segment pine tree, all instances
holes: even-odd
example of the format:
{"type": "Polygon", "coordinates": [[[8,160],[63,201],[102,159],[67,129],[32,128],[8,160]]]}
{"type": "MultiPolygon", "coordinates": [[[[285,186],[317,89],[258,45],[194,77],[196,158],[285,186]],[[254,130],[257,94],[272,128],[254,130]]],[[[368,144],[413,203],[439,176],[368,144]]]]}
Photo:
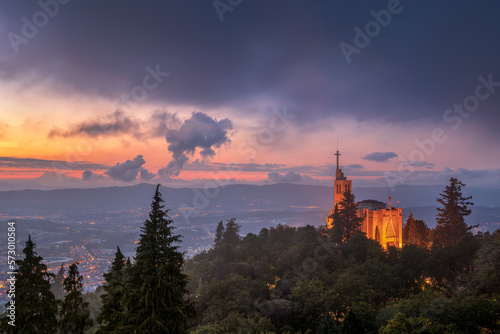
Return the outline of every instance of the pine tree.
{"type": "Polygon", "coordinates": [[[104,274],[107,284],[103,286],[105,293],[101,296],[102,302],[101,312],[97,319],[100,325],[100,329],[97,333],[112,333],[114,329],[118,326],[124,311],[121,300],[124,293],[125,285],[125,273],[126,265],[125,258],[118,246],[113,263],[109,272],[104,274]]]}
{"type": "Polygon", "coordinates": [[[232,246],[236,247],[239,243],[241,239],[240,234],[239,236],[240,225],[235,222],[236,218],[233,218],[228,221],[227,221],[226,225],[225,230],[222,235],[222,241],[225,243],[231,244],[232,246]]]}
{"type": "Polygon", "coordinates": [[[331,216],[333,222],[330,230],[330,234],[331,238],[334,243],[342,243],[344,236],[344,231],[340,217],[339,209],[337,203],[335,206],[334,212],[331,216]]]}
{"type": "Polygon", "coordinates": [[[64,298],[65,294],[64,283],[63,285],[65,269],[64,268],[64,263],[62,263],[58,272],[55,276],[54,280],[51,287],[51,291],[53,292],[55,297],[57,300],[61,300],[64,298]]]}
{"type": "Polygon", "coordinates": [[[217,226],[216,232],[216,236],[214,240],[214,243],[215,247],[220,246],[220,242],[221,243],[224,231],[224,226],[222,221],[220,221],[217,226]]]}
{"type": "Polygon", "coordinates": [[[164,210],[163,200],[159,191],[159,184],[156,189],[148,218],[141,229],[139,244],[137,248],[135,260],[127,274],[128,278],[124,298],[125,314],[116,332],[123,333],[169,333],[182,334],[188,332],[188,320],[195,315],[194,307],[188,299],[187,282],[187,276],[182,273],[183,255],[178,250],[179,246],[172,245],[180,241],[180,236],[173,234],[173,220],[167,216],[168,210],[164,210]]]}
{"type": "Polygon", "coordinates": [[[452,177],[450,180],[450,184],[446,187],[444,192],[440,194],[441,198],[436,199],[444,207],[440,208],[437,208],[438,212],[436,219],[437,225],[434,231],[433,241],[436,243],[440,243],[446,246],[455,244],[464,236],[468,234],[471,229],[478,226],[468,226],[465,221],[465,217],[471,214],[469,207],[473,205],[473,203],[469,201],[473,196],[464,197],[462,193],[462,189],[465,185],[457,179],[452,177]]]}
{"type": "Polygon", "coordinates": [[[360,228],[363,221],[363,217],[358,217],[358,207],[355,201],[355,195],[350,192],[345,192],[342,200],[341,200],[336,208],[336,213],[334,212],[332,232],[334,237],[334,242],[345,242],[351,238],[355,234],[360,232],[360,228]]]}
{"type": "Polygon", "coordinates": [[[57,333],[57,302],[51,290],[50,280],[55,276],[47,271],[47,266],[42,262],[43,258],[37,254],[34,250],[36,246],[29,236],[24,249],[23,248],[24,259],[15,261],[18,268],[14,271],[16,292],[13,299],[15,302],[15,327],[5,323],[10,320],[8,317],[2,319],[2,332],[9,333],[29,334],[34,333],[57,333]]]}
{"type": "Polygon", "coordinates": [[[88,308],[88,303],[84,302],[82,294],[83,284],[82,285],[83,278],[79,273],[77,263],[73,263],[69,268],[68,275],[64,281],[64,286],[67,294],[61,304],[60,317],[60,329],[62,333],[83,334],[86,329],[92,326],[93,322],[90,316],[90,312],[88,308]]]}
{"type": "Polygon", "coordinates": [[[430,231],[423,220],[416,220],[413,216],[411,211],[409,217],[403,229],[403,236],[402,234],[403,242],[408,245],[412,244],[416,245],[420,247],[427,247],[430,240],[430,231]]]}

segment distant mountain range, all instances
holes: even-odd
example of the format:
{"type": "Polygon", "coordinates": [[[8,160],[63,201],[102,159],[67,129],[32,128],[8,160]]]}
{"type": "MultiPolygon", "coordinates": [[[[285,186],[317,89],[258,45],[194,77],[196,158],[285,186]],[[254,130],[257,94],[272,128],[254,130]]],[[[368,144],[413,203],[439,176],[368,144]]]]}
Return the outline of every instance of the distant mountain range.
{"type": "MultiPolygon", "coordinates": [[[[332,208],[333,198],[333,187],[291,184],[258,185],[229,185],[225,187],[204,189],[160,187],[167,208],[172,208],[173,213],[180,209],[194,216],[220,216],[241,218],[250,214],[265,216],[274,212],[273,217],[279,212],[313,212],[320,218],[332,208]]],[[[141,208],[148,209],[154,192],[154,184],[139,184],[134,186],[81,189],[1,191],[0,196],[0,213],[14,217],[17,212],[28,211],[32,213],[41,212],[51,212],[57,210],[70,210],[75,212],[91,210],[126,210],[132,208],[141,208]]],[[[392,195],[392,205],[404,208],[405,217],[411,210],[416,218],[425,220],[432,227],[434,223],[437,203],[436,199],[444,189],[438,186],[408,186],[402,185],[395,188],[393,192],[389,192],[388,188],[353,188],[357,200],[372,199],[388,202],[388,197],[392,195]]],[[[473,208],[473,215],[469,218],[470,223],[493,224],[500,224],[500,189],[472,188],[465,187],[465,195],[472,195],[472,201],[476,204],[473,208]]]]}

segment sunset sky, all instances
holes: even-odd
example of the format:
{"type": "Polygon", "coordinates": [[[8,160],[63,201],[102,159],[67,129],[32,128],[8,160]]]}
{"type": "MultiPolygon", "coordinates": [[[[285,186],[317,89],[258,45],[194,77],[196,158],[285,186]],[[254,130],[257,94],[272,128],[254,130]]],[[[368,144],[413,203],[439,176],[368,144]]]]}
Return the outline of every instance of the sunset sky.
{"type": "Polygon", "coordinates": [[[39,1],[1,1],[0,10],[0,190],[21,189],[42,189],[130,185],[142,182],[161,183],[166,186],[205,186],[214,184],[291,182],[330,185],[334,175],[337,141],[345,174],[355,180],[355,186],[392,186],[400,184],[445,184],[452,175],[469,185],[500,187],[500,2],[488,0],[466,1],[287,1],[277,2],[240,0],[203,1],[93,1],[43,0],[39,1]]]}

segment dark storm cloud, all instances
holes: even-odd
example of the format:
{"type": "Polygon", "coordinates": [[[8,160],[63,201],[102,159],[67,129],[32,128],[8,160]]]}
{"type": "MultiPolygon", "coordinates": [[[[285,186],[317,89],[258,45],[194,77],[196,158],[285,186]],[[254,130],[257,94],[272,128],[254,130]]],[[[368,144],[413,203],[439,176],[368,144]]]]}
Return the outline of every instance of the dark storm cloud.
{"type": "MultiPolygon", "coordinates": [[[[153,91],[148,92],[148,98],[164,102],[204,107],[232,107],[242,113],[252,110],[252,101],[266,98],[279,104],[286,104],[297,116],[300,124],[332,116],[352,115],[360,120],[378,120],[394,122],[425,118],[441,121],[444,111],[474,92],[478,76],[492,74],[495,81],[500,81],[500,43],[494,43],[500,35],[500,2],[484,0],[472,1],[401,1],[402,11],[391,18],[391,22],[354,55],[349,65],[338,45],[343,42],[354,45],[355,27],[364,30],[367,23],[374,20],[371,11],[387,10],[388,0],[357,2],[343,1],[307,2],[295,0],[284,2],[246,1],[225,14],[222,23],[211,2],[137,1],[74,1],[59,7],[59,12],[15,53],[5,38],[1,52],[0,72],[4,78],[20,78],[35,73],[41,79],[49,77],[59,90],[104,96],[115,99],[143,82],[147,65],[172,74],[153,91]]],[[[24,16],[30,21],[41,7],[35,2],[5,1],[0,4],[3,37],[10,32],[21,34],[24,16]]],[[[481,110],[471,118],[492,128],[500,119],[496,110],[500,102],[500,91],[481,104],[481,110]]]]}
{"type": "Polygon", "coordinates": [[[0,157],[0,167],[9,168],[26,168],[33,169],[37,168],[42,169],[70,170],[81,170],[85,169],[94,170],[99,170],[106,169],[109,167],[103,164],[99,164],[84,162],[69,162],[58,160],[35,159],[31,158],[0,157]]]}
{"type": "Polygon", "coordinates": [[[387,162],[388,160],[397,156],[398,155],[393,152],[375,152],[367,154],[363,157],[362,158],[362,159],[370,161],[381,162],[387,162]]]}
{"type": "Polygon", "coordinates": [[[166,136],[166,140],[169,144],[168,149],[172,154],[173,160],[168,164],[166,168],[160,170],[160,174],[165,175],[178,175],[186,162],[189,160],[188,155],[193,155],[198,147],[201,149],[200,154],[203,159],[209,158],[215,155],[214,148],[220,148],[222,145],[230,143],[229,135],[228,131],[232,129],[232,122],[226,118],[219,121],[201,112],[193,112],[190,119],[185,120],[178,130],[168,130],[166,136]]]}
{"type": "Polygon", "coordinates": [[[128,182],[136,180],[140,171],[142,171],[142,166],[145,162],[142,155],[138,155],[137,157],[132,160],[128,160],[122,163],[118,163],[114,166],[108,169],[105,174],[109,176],[114,180],[123,181],[128,182]]]}

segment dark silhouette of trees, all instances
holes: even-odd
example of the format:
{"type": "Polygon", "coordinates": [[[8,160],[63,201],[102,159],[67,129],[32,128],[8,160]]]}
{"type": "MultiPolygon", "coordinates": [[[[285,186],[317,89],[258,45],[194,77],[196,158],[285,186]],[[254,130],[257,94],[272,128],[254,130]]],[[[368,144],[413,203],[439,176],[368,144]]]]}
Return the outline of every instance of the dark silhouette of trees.
{"type": "Polygon", "coordinates": [[[470,287],[482,295],[500,296],[500,241],[494,240],[488,240],[478,253],[478,258],[475,262],[476,270],[472,281],[470,287]]]}
{"type": "Polygon", "coordinates": [[[29,236],[24,249],[23,248],[24,259],[15,261],[18,268],[13,272],[16,279],[15,286],[16,290],[14,299],[15,303],[15,327],[7,324],[8,317],[2,319],[2,331],[6,333],[57,333],[57,302],[51,290],[50,280],[55,276],[47,271],[47,266],[42,262],[43,258],[37,255],[35,250],[36,246],[29,236]]]}
{"type": "Polygon", "coordinates": [[[455,244],[473,228],[478,226],[468,226],[465,221],[465,217],[471,214],[469,207],[474,204],[469,200],[473,197],[464,197],[462,193],[462,189],[465,185],[457,179],[452,177],[449,184],[437,200],[444,207],[440,208],[437,208],[438,212],[436,219],[437,221],[437,225],[434,231],[433,242],[445,245],[451,245],[455,244]]]}
{"type": "Polygon", "coordinates": [[[331,216],[333,223],[330,229],[330,234],[332,241],[339,244],[343,242],[344,232],[343,227],[340,216],[338,205],[335,205],[334,213],[331,216]]]}
{"type": "Polygon", "coordinates": [[[62,263],[59,269],[59,270],[55,276],[54,280],[52,284],[51,289],[54,294],[54,295],[57,300],[61,300],[63,299],[65,295],[64,283],[64,275],[65,271],[64,267],[64,263],[62,263]]]}
{"type": "Polygon", "coordinates": [[[143,333],[170,333],[180,334],[188,332],[188,320],[195,315],[194,307],[187,297],[188,293],[186,287],[188,280],[187,276],[182,273],[183,261],[183,255],[178,250],[179,246],[172,245],[180,241],[180,236],[173,234],[173,220],[167,216],[168,210],[164,209],[163,201],[158,184],[154,195],[149,216],[141,229],[139,244],[136,253],[135,261],[127,272],[127,282],[123,300],[126,311],[116,331],[126,333],[130,332],[143,333]]]}
{"type": "Polygon", "coordinates": [[[60,317],[60,329],[62,333],[83,334],[86,329],[92,326],[93,322],[90,316],[90,312],[88,308],[88,303],[83,300],[82,292],[83,286],[82,282],[83,278],[79,273],[77,263],[74,263],[69,266],[68,275],[64,281],[64,287],[67,293],[61,304],[60,317]]]}
{"type": "MultiPolygon", "coordinates": [[[[235,247],[231,258],[222,258],[220,250],[230,244],[213,248],[188,260],[186,266],[195,284],[191,286],[191,292],[196,295],[196,306],[199,316],[192,323],[194,334],[232,332],[224,325],[232,320],[231,311],[239,313],[238,322],[244,328],[255,319],[269,319],[276,328],[293,333],[374,333],[380,331],[388,333],[397,333],[401,331],[439,333],[443,332],[494,333],[500,330],[497,320],[500,309],[498,276],[500,243],[492,237],[500,235],[497,231],[488,237],[478,237],[468,234],[452,247],[436,243],[430,248],[409,244],[400,249],[395,247],[382,248],[379,243],[359,233],[355,234],[346,242],[337,245],[329,237],[330,230],[308,226],[298,228],[284,225],[264,229],[258,234],[249,234],[235,247]],[[237,269],[244,267],[247,271],[237,269]]],[[[260,333],[252,328],[251,333],[260,333]]]]}
{"type": "Polygon", "coordinates": [[[220,244],[222,241],[223,234],[225,229],[222,221],[220,221],[217,226],[216,231],[216,235],[214,241],[214,243],[215,247],[220,246],[220,244]]]}
{"type": "Polygon", "coordinates": [[[358,217],[358,207],[355,201],[355,195],[350,192],[345,192],[343,198],[336,207],[332,217],[333,221],[331,233],[334,242],[341,243],[345,242],[351,238],[355,234],[360,233],[360,228],[363,221],[363,217],[358,217]]]}
{"type": "Polygon", "coordinates": [[[240,225],[236,223],[236,220],[237,219],[233,218],[228,221],[227,221],[225,229],[222,235],[222,241],[229,244],[233,246],[237,246],[239,243],[241,239],[240,234],[239,236],[240,225]]]}
{"type": "Polygon", "coordinates": [[[106,283],[103,288],[105,292],[101,297],[102,303],[101,312],[97,319],[100,325],[100,329],[98,333],[111,333],[118,325],[123,315],[124,309],[122,305],[122,297],[125,291],[125,273],[126,265],[125,258],[118,246],[113,263],[109,272],[104,274],[104,276],[106,283]]]}
{"type": "Polygon", "coordinates": [[[416,245],[420,247],[427,247],[430,241],[430,237],[431,231],[427,226],[423,220],[416,220],[410,211],[410,215],[403,229],[403,242],[407,245],[411,244],[416,245]]]}

